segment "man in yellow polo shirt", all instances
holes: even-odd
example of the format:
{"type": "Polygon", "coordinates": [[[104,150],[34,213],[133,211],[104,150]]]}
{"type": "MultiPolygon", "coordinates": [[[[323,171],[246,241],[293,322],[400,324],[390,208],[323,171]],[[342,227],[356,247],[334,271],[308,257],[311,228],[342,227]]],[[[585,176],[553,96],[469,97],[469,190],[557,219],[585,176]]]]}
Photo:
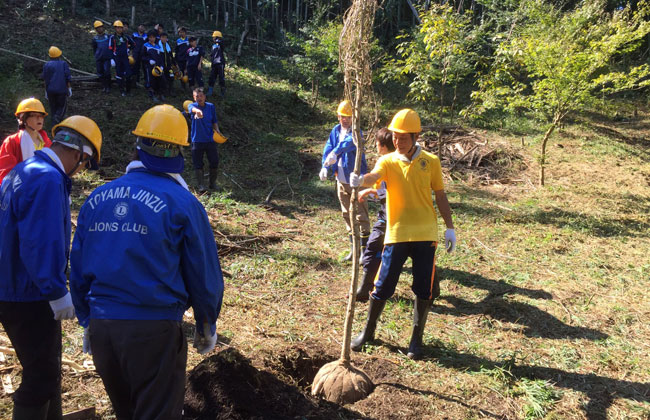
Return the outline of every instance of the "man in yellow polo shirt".
{"type": "Polygon", "coordinates": [[[434,192],[436,204],[446,225],[445,246],[448,252],[454,251],[456,240],[450,209],[443,185],[441,165],[438,157],[423,150],[417,143],[421,127],[419,116],[412,109],[403,109],[395,115],[388,129],[392,131],[396,151],[380,158],[372,172],[366,175],[350,175],[351,187],[371,186],[384,180],[386,187],[387,230],[382,260],[374,290],[371,294],[366,327],[351,343],[352,350],[359,352],[366,342],[373,340],[377,321],[385,305],[386,300],[393,295],[403,266],[407,258],[411,257],[413,265],[413,277],[412,290],[416,296],[414,307],[413,328],[407,356],[416,360],[423,357],[422,339],[427,316],[431,303],[440,294],[439,281],[435,274],[435,252],[438,238],[437,215],[433,205],[431,192],[434,192]]]}

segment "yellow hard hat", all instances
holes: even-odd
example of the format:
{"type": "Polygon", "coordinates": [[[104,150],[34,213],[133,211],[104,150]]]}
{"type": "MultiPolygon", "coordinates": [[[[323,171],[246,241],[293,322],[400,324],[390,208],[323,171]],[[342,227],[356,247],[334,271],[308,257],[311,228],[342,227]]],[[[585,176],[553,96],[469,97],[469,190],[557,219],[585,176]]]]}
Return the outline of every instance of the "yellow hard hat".
{"type": "Polygon", "coordinates": [[[41,101],[37,99],[32,97],[33,98],[27,98],[20,102],[16,109],[15,116],[18,116],[23,113],[28,112],[36,112],[41,113],[45,115],[48,115],[41,101]]]}
{"type": "Polygon", "coordinates": [[[54,58],[56,58],[62,55],[62,51],[57,47],[55,46],[51,46],[49,49],[48,54],[49,52],[49,57],[54,58]]]}
{"type": "Polygon", "coordinates": [[[187,83],[189,81],[189,77],[187,75],[183,75],[181,78],[181,80],[183,83],[187,83]]]}
{"type": "Polygon", "coordinates": [[[186,111],[184,112],[189,112],[189,105],[193,103],[193,101],[189,100],[187,100],[183,102],[183,109],[186,111]]]}
{"type": "Polygon", "coordinates": [[[113,24],[112,26],[115,27],[123,27],[123,23],[119,20],[116,20],[113,24]]]}
{"type": "Polygon", "coordinates": [[[396,113],[392,120],[390,126],[389,124],[388,130],[395,132],[402,133],[417,133],[421,132],[421,124],[420,119],[418,115],[414,110],[410,109],[402,109],[396,113]]]}
{"type": "Polygon", "coordinates": [[[214,130],[213,135],[213,139],[216,143],[221,144],[225,143],[227,140],[227,138],[218,132],[214,130]]]}
{"type": "Polygon", "coordinates": [[[221,38],[223,37],[221,32],[219,31],[214,31],[212,35],[213,38],[217,37],[221,38]]]}
{"type": "Polygon", "coordinates": [[[101,26],[103,26],[103,22],[99,21],[100,20],[95,20],[93,24],[93,26],[95,29],[101,26]]]}
{"type": "Polygon", "coordinates": [[[67,118],[52,128],[52,135],[56,137],[56,132],[60,129],[65,127],[73,130],[80,134],[91,143],[95,150],[95,154],[92,158],[98,162],[99,162],[101,154],[102,139],[102,135],[100,130],[96,123],[91,119],[87,117],[79,115],[75,115],[67,118]]]}
{"type": "Polygon", "coordinates": [[[135,59],[131,56],[129,54],[128,59],[130,65],[134,65],[135,63],[135,59]]]}
{"type": "Polygon", "coordinates": [[[132,133],[137,136],[183,146],[188,146],[189,144],[187,139],[188,135],[187,123],[181,112],[172,106],[166,104],[155,106],[146,111],[141,117],[132,133]]]}
{"type": "Polygon", "coordinates": [[[347,100],[343,100],[339,105],[337,109],[337,114],[343,116],[351,117],[352,115],[352,107],[349,101],[347,100]]]}
{"type": "Polygon", "coordinates": [[[158,66],[155,66],[152,70],[151,72],[153,76],[158,77],[162,76],[163,72],[163,71],[162,67],[158,66]]]}

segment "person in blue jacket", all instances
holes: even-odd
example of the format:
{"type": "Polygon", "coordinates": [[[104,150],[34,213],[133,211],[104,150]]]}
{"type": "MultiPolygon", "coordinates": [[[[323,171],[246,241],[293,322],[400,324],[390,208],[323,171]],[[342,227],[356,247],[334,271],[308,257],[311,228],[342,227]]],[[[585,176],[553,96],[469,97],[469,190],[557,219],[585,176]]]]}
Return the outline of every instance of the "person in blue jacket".
{"type": "MultiPolygon", "coordinates": [[[[351,130],[351,124],[352,108],[348,100],[343,100],[337,108],[337,115],[339,122],[332,130],[323,151],[322,166],[319,176],[321,181],[325,181],[331,172],[335,173],[337,184],[337,194],[341,207],[343,217],[345,221],[351,247],[350,251],[342,260],[349,261],[353,258],[352,235],[352,222],[350,218],[350,203],[352,195],[352,189],[349,184],[350,175],[354,170],[356,154],[356,149],[351,130]]],[[[367,202],[358,204],[357,220],[360,224],[361,242],[360,252],[364,252],[370,233],[370,226],[367,202]]],[[[364,155],[362,157],[361,174],[367,173],[367,164],[364,155]]]]}
{"type": "Polygon", "coordinates": [[[116,20],[113,24],[116,33],[109,38],[109,48],[113,54],[113,60],[115,61],[116,77],[120,87],[121,92],[121,96],[126,96],[130,91],[131,67],[129,61],[129,51],[133,50],[136,46],[134,40],[129,36],[124,34],[124,28],[123,24],[120,20],[116,20]]]}
{"type": "MultiPolygon", "coordinates": [[[[363,274],[355,295],[356,301],[365,302],[369,300],[369,294],[372,290],[381,262],[382,254],[384,246],[384,239],[386,231],[386,185],[383,181],[378,188],[370,188],[360,191],[358,198],[359,202],[364,202],[369,196],[374,195],[379,199],[381,207],[377,215],[377,220],[373,226],[364,251],[361,257],[361,265],[363,269],[363,274]]],[[[379,130],[375,137],[375,143],[378,154],[382,156],[395,151],[395,147],[392,138],[392,132],[384,127],[379,130]]]]}
{"type": "Polygon", "coordinates": [[[103,90],[104,93],[110,93],[111,73],[111,61],[113,57],[113,54],[109,47],[109,41],[110,37],[105,33],[105,29],[103,23],[97,19],[93,24],[96,34],[93,38],[92,43],[96,65],[96,71],[102,82],[103,90]]]}
{"type": "Polygon", "coordinates": [[[68,63],[60,59],[62,52],[57,46],[50,46],[48,53],[51,59],[44,66],[42,75],[45,85],[45,95],[50,105],[53,124],[58,124],[63,120],[67,107],[67,99],[73,94],[70,86],[71,76],[70,69],[68,63]]]}
{"type": "MultiPolygon", "coordinates": [[[[189,41],[187,38],[187,29],[184,27],[179,27],[178,32],[179,38],[176,40],[175,57],[179,70],[183,76],[187,74],[187,69],[188,51],[190,47],[189,41]]],[[[184,85],[184,81],[180,83],[184,85]]]]}
{"type": "Polygon", "coordinates": [[[70,288],[79,323],[84,327],[83,351],[92,354],[97,372],[101,377],[118,419],[181,419],[184,394],[187,344],[182,325],[183,314],[191,305],[196,323],[194,346],[201,355],[211,351],[217,342],[216,323],[220,312],[224,286],[214,235],[206,211],[198,200],[189,190],[181,175],[185,164],[180,147],[188,145],[185,120],[180,111],[169,105],[158,105],[144,112],[135,129],[137,158],[127,166],[125,175],[94,190],[80,210],[71,252],[70,288]]]}
{"type": "Polygon", "coordinates": [[[223,38],[221,31],[213,31],[213,45],[210,53],[211,67],[211,71],[208,83],[209,89],[207,94],[208,96],[212,95],[216,79],[218,78],[220,88],[221,96],[224,97],[226,91],[225,76],[225,67],[226,61],[224,53],[223,38]]]}
{"type": "Polygon", "coordinates": [[[101,146],[101,132],[95,123],[87,117],[72,116],[55,126],[52,146],[35,152],[34,156],[18,164],[3,180],[0,195],[0,322],[9,338],[23,369],[21,384],[13,395],[13,419],[62,419],[61,390],[61,359],[62,343],[61,320],[74,318],[73,302],[66,286],[66,277],[71,231],[70,203],[71,177],[86,165],[91,158],[99,158],[101,146]]]}
{"type": "Polygon", "coordinates": [[[188,82],[191,89],[195,84],[199,87],[204,87],[202,72],[202,59],[204,55],[203,47],[197,45],[197,37],[189,37],[190,48],[188,50],[187,71],[189,80],[188,82]]]}
{"type": "Polygon", "coordinates": [[[168,33],[163,32],[158,43],[159,47],[160,47],[163,59],[163,67],[164,69],[163,76],[165,80],[165,85],[167,94],[171,96],[174,78],[174,70],[176,67],[176,61],[173,54],[173,50],[168,40],[168,33]]]}
{"type": "Polygon", "coordinates": [[[147,42],[147,37],[145,25],[141,24],[137,28],[137,32],[133,32],[132,39],[134,40],[135,46],[133,49],[134,64],[131,67],[133,78],[134,76],[135,83],[139,83],[140,79],[140,73],[146,71],[144,64],[142,60],[142,49],[145,42],[147,42]]]}
{"type": "Polygon", "coordinates": [[[149,95],[154,102],[164,101],[163,93],[165,80],[161,73],[164,71],[163,64],[163,58],[162,49],[156,40],[157,32],[156,30],[150,30],[148,34],[148,41],[143,45],[142,54],[142,59],[145,64],[146,69],[145,74],[145,85],[148,90],[149,95]],[[156,66],[160,68],[161,72],[160,76],[154,76],[153,71],[156,66]]]}
{"type": "Polygon", "coordinates": [[[205,153],[209,164],[209,181],[208,188],[212,190],[216,190],[216,180],[218,172],[219,157],[218,152],[217,145],[213,139],[214,132],[220,133],[215,107],[213,103],[206,102],[206,96],[202,87],[196,87],[193,92],[193,97],[195,101],[188,106],[188,110],[191,117],[191,156],[199,191],[204,193],[207,189],[204,184],[203,157],[205,153]]]}

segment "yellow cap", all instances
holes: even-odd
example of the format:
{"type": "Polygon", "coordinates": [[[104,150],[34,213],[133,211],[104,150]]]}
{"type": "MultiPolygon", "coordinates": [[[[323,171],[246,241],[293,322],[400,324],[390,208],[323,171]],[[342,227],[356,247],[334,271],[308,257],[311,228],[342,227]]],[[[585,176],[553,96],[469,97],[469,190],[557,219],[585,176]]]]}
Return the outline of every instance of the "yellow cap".
{"type": "Polygon", "coordinates": [[[93,26],[95,29],[101,26],[103,26],[103,22],[99,21],[100,20],[95,20],[93,24],[93,26]]]}
{"type": "Polygon", "coordinates": [[[349,101],[348,100],[344,100],[338,105],[337,112],[338,115],[343,116],[351,117],[352,115],[352,107],[349,101]]]}
{"type": "Polygon", "coordinates": [[[188,146],[189,144],[187,139],[188,135],[187,122],[179,110],[170,105],[164,104],[155,106],[146,111],[141,117],[135,129],[131,132],[137,136],[157,140],[182,146],[188,146]]]}
{"type": "Polygon", "coordinates": [[[20,102],[16,110],[15,115],[16,116],[23,113],[30,112],[36,112],[41,113],[45,115],[48,115],[41,101],[37,99],[32,97],[33,98],[27,98],[20,102]]]}
{"type": "Polygon", "coordinates": [[[51,46],[49,49],[48,54],[49,52],[49,57],[54,58],[60,57],[62,55],[62,51],[57,47],[55,46],[51,46]]]}
{"type": "Polygon", "coordinates": [[[183,102],[183,109],[186,111],[184,112],[189,112],[189,105],[193,103],[193,101],[189,100],[187,100],[183,102]]]}
{"type": "Polygon", "coordinates": [[[112,26],[115,27],[123,27],[123,23],[119,20],[116,20],[113,24],[112,26]]]}
{"type": "Polygon", "coordinates": [[[213,139],[216,143],[221,144],[225,143],[227,140],[227,138],[216,131],[214,131],[213,134],[213,139]]]}
{"type": "Polygon", "coordinates": [[[396,113],[391,122],[388,128],[391,131],[401,133],[417,133],[421,132],[421,124],[420,119],[418,115],[414,110],[410,109],[402,109],[396,113]]]}
{"type": "Polygon", "coordinates": [[[221,32],[219,31],[214,31],[212,35],[213,38],[217,37],[221,38],[223,37],[221,32]]]}
{"type": "Polygon", "coordinates": [[[87,139],[91,143],[95,150],[95,154],[94,158],[98,163],[101,155],[102,135],[100,130],[96,123],[91,119],[87,117],[79,115],[75,115],[67,118],[52,128],[52,135],[55,136],[58,129],[65,127],[69,128],[77,132],[87,139]]]}

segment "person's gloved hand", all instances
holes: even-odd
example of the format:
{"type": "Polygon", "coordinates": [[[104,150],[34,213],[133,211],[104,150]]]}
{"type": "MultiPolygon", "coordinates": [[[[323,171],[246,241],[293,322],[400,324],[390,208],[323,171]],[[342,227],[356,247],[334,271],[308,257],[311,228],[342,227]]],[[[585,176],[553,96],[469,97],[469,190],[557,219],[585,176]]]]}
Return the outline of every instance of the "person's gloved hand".
{"type": "Polygon", "coordinates": [[[337,157],[335,153],[334,152],[330,152],[326,158],[325,163],[324,161],[324,166],[330,166],[337,162],[337,157]]]}
{"type": "Polygon", "coordinates": [[[92,355],[92,351],[91,349],[89,335],[88,328],[84,328],[84,331],[82,345],[82,349],[83,353],[90,355],[92,355]]]}
{"type": "Polygon", "coordinates": [[[324,167],[320,169],[319,176],[320,181],[326,181],[328,176],[328,172],[327,168],[324,167]]]}
{"type": "Polygon", "coordinates": [[[153,66],[154,65],[156,64],[155,60],[149,60],[149,64],[153,66]]]}
{"type": "Polygon", "coordinates": [[[115,60],[113,59],[111,59],[111,67],[115,67],[116,65],[115,60]]]}
{"type": "Polygon", "coordinates": [[[448,253],[452,252],[455,248],[456,244],[456,239],[455,230],[453,229],[447,229],[445,232],[445,246],[448,253]]]}
{"type": "Polygon", "coordinates": [[[71,97],[72,95],[72,90],[70,86],[68,89],[68,97],[71,97]]]}
{"type": "Polygon", "coordinates": [[[69,292],[61,298],[55,300],[49,301],[49,303],[54,314],[54,319],[56,320],[73,319],[75,314],[73,305],[70,293],[69,292]]]}
{"type": "Polygon", "coordinates": [[[350,186],[354,188],[361,186],[363,183],[363,175],[358,175],[355,173],[351,173],[350,178],[350,186]]]}
{"type": "Polygon", "coordinates": [[[214,349],[218,338],[216,331],[216,324],[203,323],[202,333],[200,333],[198,328],[195,330],[193,344],[199,354],[206,354],[214,349]],[[214,332],[212,331],[214,326],[214,332]]]}

